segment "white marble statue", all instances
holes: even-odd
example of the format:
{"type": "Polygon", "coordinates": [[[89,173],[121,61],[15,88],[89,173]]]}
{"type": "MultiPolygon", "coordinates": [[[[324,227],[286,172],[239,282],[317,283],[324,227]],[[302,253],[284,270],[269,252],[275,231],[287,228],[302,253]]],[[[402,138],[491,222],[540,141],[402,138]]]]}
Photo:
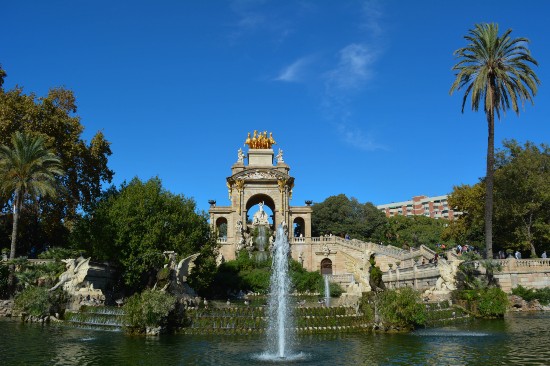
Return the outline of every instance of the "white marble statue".
{"type": "Polygon", "coordinates": [[[276,156],[277,160],[277,163],[284,163],[283,156],[283,150],[279,148],[278,153],[276,156]]]}
{"type": "Polygon", "coordinates": [[[245,157],[243,152],[241,148],[239,148],[238,153],[238,158],[237,163],[244,163],[244,157],[245,157]]]}
{"type": "Polygon", "coordinates": [[[264,209],[263,210],[264,202],[261,202],[257,205],[259,205],[259,210],[254,214],[253,219],[253,225],[269,225],[268,216],[264,209]]]}

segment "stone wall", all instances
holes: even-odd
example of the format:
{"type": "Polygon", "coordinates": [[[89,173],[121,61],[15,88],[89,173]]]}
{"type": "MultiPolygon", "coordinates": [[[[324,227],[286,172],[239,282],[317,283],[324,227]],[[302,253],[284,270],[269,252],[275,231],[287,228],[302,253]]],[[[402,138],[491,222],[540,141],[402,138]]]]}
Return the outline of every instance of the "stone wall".
{"type": "MultiPolygon", "coordinates": [[[[501,271],[496,271],[494,275],[503,291],[510,293],[512,289],[520,285],[527,288],[538,289],[550,287],[550,259],[523,259],[517,260],[514,258],[507,258],[509,259],[493,260],[501,265],[501,271]]],[[[481,275],[485,275],[485,271],[480,261],[478,265],[481,275]]]]}
{"type": "Polygon", "coordinates": [[[387,288],[394,289],[392,288],[409,287],[422,291],[435,287],[437,281],[440,277],[440,272],[437,264],[429,263],[430,264],[418,265],[402,269],[403,268],[394,268],[389,270],[383,274],[383,281],[387,288]]]}

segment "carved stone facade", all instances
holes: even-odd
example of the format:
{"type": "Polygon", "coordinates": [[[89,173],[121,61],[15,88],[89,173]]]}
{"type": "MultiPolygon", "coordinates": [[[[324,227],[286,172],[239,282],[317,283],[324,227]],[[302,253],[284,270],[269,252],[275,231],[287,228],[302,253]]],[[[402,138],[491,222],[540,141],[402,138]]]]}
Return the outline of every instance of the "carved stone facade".
{"type": "Polygon", "coordinates": [[[226,235],[218,238],[221,245],[220,252],[224,260],[230,260],[235,258],[238,247],[244,244],[245,239],[252,229],[254,212],[249,212],[252,207],[259,204],[269,208],[272,213],[270,217],[271,228],[274,232],[278,225],[284,223],[290,228],[289,235],[294,235],[295,226],[299,226],[299,236],[311,237],[311,206],[290,206],[294,184],[294,178],[289,175],[290,167],[283,161],[281,149],[274,165],[274,152],[271,146],[275,143],[270,133],[269,138],[266,133],[257,135],[255,130],[252,140],[249,136],[245,143],[250,147],[246,156],[247,164],[242,157],[242,152],[238,154],[237,162],[231,167],[231,176],[227,177],[226,182],[230,202],[230,206],[217,206],[215,201],[211,201],[209,211],[211,225],[220,233],[219,229],[225,224],[227,228],[226,235]],[[263,143],[257,143],[251,142],[257,136],[259,141],[262,136],[263,143]]]}

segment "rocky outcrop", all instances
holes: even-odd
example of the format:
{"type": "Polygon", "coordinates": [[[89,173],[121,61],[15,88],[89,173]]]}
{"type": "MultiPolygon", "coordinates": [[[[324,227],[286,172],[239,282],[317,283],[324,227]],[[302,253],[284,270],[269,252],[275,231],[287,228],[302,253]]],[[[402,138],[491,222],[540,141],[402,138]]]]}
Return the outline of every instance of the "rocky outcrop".
{"type": "Polygon", "coordinates": [[[13,304],[13,300],[0,300],[0,317],[11,317],[12,315],[13,304]]]}
{"type": "Polygon", "coordinates": [[[515,295],[508,295],[509,303],[509,307],[511,311],[550,311],[550,306],[541,305],[539,301],[535,299],[536,300],[527,301],[519,296],[515,295]]]}

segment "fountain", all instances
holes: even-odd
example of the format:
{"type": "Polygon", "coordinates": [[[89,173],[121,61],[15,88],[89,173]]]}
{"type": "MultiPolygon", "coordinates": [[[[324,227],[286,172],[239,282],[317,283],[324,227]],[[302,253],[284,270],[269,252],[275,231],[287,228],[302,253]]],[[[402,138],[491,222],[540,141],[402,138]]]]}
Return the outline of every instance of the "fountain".
{"type": "Polygon", "coordinates": [[[329,279],[329,275],[324,275],[324,288],[325,296],[324,300],[325,302],[325,306],[328,307],[330,306],[330,290],[329,279]]]}
{"type": "Polygon", "coordinates": [[[292,354],[292,343],[294,339],[294,333],[293,310],[290,305],[290,289],[291,283],[289,273],[289,266],[288,262],[290,247],[286,232],[282,225],[278,226],[272,256],[272,271],[270,283],[270,292],[268,300],[268,325],[267,334],[268,348],[267,352],[262,355],[262,359],[285,359],[294,358],[297,356],[292,354]]]}

